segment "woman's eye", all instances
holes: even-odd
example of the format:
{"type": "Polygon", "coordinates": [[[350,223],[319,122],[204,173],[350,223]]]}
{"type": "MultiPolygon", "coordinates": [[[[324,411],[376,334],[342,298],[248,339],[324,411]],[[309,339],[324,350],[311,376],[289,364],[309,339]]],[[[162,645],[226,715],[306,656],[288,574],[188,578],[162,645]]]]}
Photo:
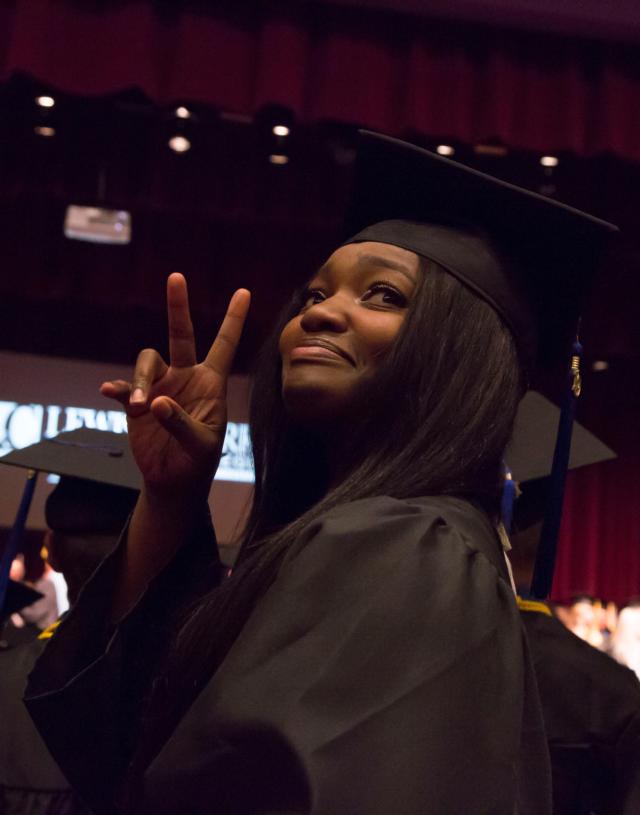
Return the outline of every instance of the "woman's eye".
{"type": "Polygon", "coordinates": [[[400,308],[406,307],[408,302],[407,297],[400,291],[389,284],[377,283],[370,286],[361,298],[361,301],[371,305],[386,306],[394,306],[400,308]]]}
{"type": "Polygon", "coordinates": [[[309,289],[303,294],[301,310],[307,309],[316,304],[321,302],[327,298],[322,291],[318,289],[309,289]]]}

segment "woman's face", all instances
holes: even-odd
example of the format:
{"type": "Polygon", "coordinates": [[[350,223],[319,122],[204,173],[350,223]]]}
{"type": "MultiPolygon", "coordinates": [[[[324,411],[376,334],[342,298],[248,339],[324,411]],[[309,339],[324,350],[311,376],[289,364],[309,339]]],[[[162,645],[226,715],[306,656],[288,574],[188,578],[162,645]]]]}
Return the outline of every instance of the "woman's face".
{"type": "Polygon", "coordinates": [[[386,352],[393,343],[404,320],[419,275],[419,260],[416,254],[398,247],[375,242],[365,242],[339,247],[308,283],[303,308],[285,327],[280,338],[280,351],[282,359],[282,385],[284,402],[291,415],[299,421],[333,420],[346,415],[360,384],[374,374],[386,352]]]}

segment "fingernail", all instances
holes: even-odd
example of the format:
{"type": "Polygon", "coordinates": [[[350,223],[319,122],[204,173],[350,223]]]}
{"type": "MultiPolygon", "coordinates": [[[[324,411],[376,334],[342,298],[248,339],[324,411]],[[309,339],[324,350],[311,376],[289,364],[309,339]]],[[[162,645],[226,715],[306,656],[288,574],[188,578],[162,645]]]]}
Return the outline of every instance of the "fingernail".
{"type": "Polygon", "coordinates": [[[136,388],[132,393],[130,399],[130,403],[140,404],[145,402],[145,398],[143,390],[140,388],[136,388]]]}
{"type": "Polygon", "coordinates": [[[156,408],[156,412],[160,414],[160,418],[167,420],[173,415],[173,410],[171,404],[163,401],[164,402],[160,402],[156,408]]]}

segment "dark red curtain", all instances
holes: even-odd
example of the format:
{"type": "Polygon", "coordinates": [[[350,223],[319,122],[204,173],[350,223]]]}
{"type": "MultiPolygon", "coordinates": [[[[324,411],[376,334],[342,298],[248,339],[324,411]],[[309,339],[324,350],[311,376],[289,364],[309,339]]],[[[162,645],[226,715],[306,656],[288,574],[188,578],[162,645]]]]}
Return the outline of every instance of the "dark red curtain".
{"type": "Polygon", "coordinates": [[[640,391],[637,380],[637,366],[626,360],[612,361],[610,369],[601,373],[585,370],[583,404],[578,406],[579,419],[617,452],[619,459],[579,470],[569,475],[563,518],[553,596],[560,601],[566,601],[574,594],[585,592],[620,604],[640,594],[640,427],[637,420],[640,415],[640,391]]]}
{"type": "Polygon", "coordinates": [[[590,467],[571,475],[566,499],[553,597],[565,603],[573,595],[584,592],[620,604],[640,594],[640,480],[638,476],[638,461],[629,461],[625,455],[624,460],[590,467]]]}
{"type": "Polygon", "coordinates": [[[360,9],[329,8],[308,3],[234,3],[216,11],[214,4],[162,3],[143,0],[97,2],[88,0],[5,0],[0,6],[0,77],[23,71],[56,88],[80,95],[99,95],[137,86],[156,103],[168,104],[181,100],[199,101],[229,111],[251,114],[266,104],[283,104],[304,121],[331,119],[352,122],[391,133],[412,131],[473,143],[494,137],[512,146],[536,150],[571,150],[581,154],[609,151],[636,159],[640,157],[640,48],[633,46],[428,21],[421,18],[360,9]]]}

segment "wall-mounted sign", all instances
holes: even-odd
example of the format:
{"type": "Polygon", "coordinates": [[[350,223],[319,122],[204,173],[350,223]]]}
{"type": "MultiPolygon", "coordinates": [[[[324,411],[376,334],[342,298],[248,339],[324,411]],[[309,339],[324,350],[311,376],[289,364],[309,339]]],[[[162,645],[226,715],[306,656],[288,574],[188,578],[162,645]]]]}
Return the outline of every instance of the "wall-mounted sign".
{"type": "MultiPolygon", "coordinates": [[[[38,442],[42,437],[51,438],[59,433],[85,427],[121,433],[127,433],[126,415],[120,411],[71,406],[49,405],[0,400],[0,457],[15,449],[19,449],[38,442]]],[[[253,483],[254,475],[249,430],[247,423],[228,422],[222,456],[215,480],[253,483]]]]}

